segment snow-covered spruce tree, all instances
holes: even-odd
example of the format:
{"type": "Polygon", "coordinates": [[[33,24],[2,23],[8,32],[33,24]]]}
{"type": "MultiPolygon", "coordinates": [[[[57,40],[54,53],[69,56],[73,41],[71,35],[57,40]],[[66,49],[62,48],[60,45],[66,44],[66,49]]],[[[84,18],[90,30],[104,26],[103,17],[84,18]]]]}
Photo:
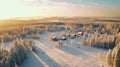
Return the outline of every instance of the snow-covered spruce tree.
{"type": "Polygon", "coordinates": [[[113,67],[120,67],[120,41],[117,46],[113,49],[112,54],[113,63],[113,67]]]}
{"type": "Polygon", "coordinates": [[[117,38],[115,42],[115,44],[118,44],[120,41],[120,31],[116,36],[117,38]]]}
{"type": "Polygon", "coordinates": [[[112,67],[120,67],[120,41],[113,50],[108,52],[107,57],[106,55],[106,60],[107,66],[112,67]]]}
{"type": "Polygon", "coordinates": [[[112,52],[113,51],[109,50],[106,56],[106,63],[108,67],[109,65],[109,67],[113,65],[112,60],[112,52]]]}
{"type": "Polygon", "coordinates": [[[21,62],[25,59],[26,55],[26,51],[28,48],[26,47],[32,47],[33,50],[33,47],[32,42],[33,44],[32,40],[28,39],[29,40],[16,39],[14,43],[13,42],[9,48],[5,48],[5,47],[0,45],[0,67],[15,67],[15,65],[20,65],[18,64],[23,63],[21,62]],[[28,43],[25,43],[26,42],[28,43]]]}
{"type": "Polygon", "coordinates": [[[22,41],[17,39],[15,42],[15,45],[11,46],[11,52],[12,58],[16,64],[17,62],[18,66],[24,59],[26,55],[26,50],[25,52],[26,47],[24,45],[22,41]]]}

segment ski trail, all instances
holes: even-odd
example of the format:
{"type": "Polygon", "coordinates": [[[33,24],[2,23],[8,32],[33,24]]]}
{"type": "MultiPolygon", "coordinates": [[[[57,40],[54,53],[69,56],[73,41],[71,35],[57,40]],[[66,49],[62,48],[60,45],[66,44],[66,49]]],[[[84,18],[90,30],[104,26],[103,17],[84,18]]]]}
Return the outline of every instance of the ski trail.
{"type": "Polygon", "coordinates": [[[53,48],[48,47],[51,45],[48,46],[48,45],[49,44],[45,45],[40,42],[36,41],[34,42],[38,44],[36,44],[38,48],[39,46],[41,50],[42,48],[43,51],[47,51],[45,53],[53,59],[58,63],[61,65],[66,65],[70,67],[74,67],[80,64],[80,62],[81,62],[85,59],[72,55],[67,53],[59,49],[54,47],[55,46],[50,46],[53,48]],[[50,52],[47,52],[48,51],[44,49],[46,48],[50,50],[47,50],[50,52]],[[42,46],[45,48],[40,47],[42,46]],[[52,57],[52,55],[53,55],[53,56],[52,57]],[[61,64],[61,62],[62,62],[62,63],[61,64]]]}
{"type": "MultiPolygon", "coordinates": [[[[98,58],[96,55],[98,54],[94,55],[92,55],[89,53],[83,50],[82,51],[83,47],[82,49],[75,48],[74,46],[67,45],[68,47],[73,48],[73,49],[83,53],[86,55],[84,55],[85,57],[84,58],[82,57],[84,60],[82,60],[82,62],[77,63],[79,64],[83,63],[84,64],[88,64],[89,66],[92,65],[88,63],[94,62],[94,64],[98,64],[99,59],[98,58]],[[88,60],[89,60],[89,61],[88,62],[88,60]]],[[[46,45],[52,46],[53,43],[50,43],[44,42],[48,44],[46,45]]],[[[85,47],[84,48],[89,48],[87,47],[83,46],[85,47]]],[[[53,47],[54,47],[54,46],[53,45],[53,47]]],[[[79,57],[78,58],[79,60],[79,57]]]]}
{"type": "MultiPolygon", "coordinates": [[[[70,54],[67,53],[53,46],[52,45],[52,44],[45,42],[47,45],[48,46],[50,46],[54,48],[53,50],[54,50],[60,54],[60,55],[64,55],[63,56],[68,58],[69,60],[70,58],[71,58],[75,60],[76,58],[73,57],[75,56],[70,55],[72,56],[69,58],[68,54],[69,56],[70,54]]],[[[79,59],[78,57],[77,59],[79,59]]]]}
{"type": "Polygon", "coordinates": [[[41,58],[40,60],[40,58],[35,52],[31,51],[32,54],[34,55],[37,60],[38,58],[38,61],[42,63],[44,66],[45,67],[49,67],[44,61],[43,62],[41,58]]]}
{"type": "Polygon", "coordinates": [[[44,52],[50,57],[54,58],[56,60],[60,60],[56,62],[59,63],[65,64],[61,61],[63,60],[59,58],[55,58],[58,57],[62,56],[57,54],[49,48],[47,48],[41,45],[37,44],[35,44],[36,46],[44,52]]]}
{"type": "MultiPolygon", "coordinates": [[[[60,54],[60,55],[64,55],[64,58],[65,56],[68,60],[69,58],[69,63],[76,63],[76,65],[82,65],[83,62],[85,66],[86,64],[89,65],[88,64],[90,65],[89,66],[93,64],[90,64],[88,63],[94,62],[94,64],[97,64],[96,60],[98,59],[96,57],[94,60],[94,58],[87,54],[85,55],[89,56],[85,58],[81,58],[76,56],[72,56],[72,55],[65,52],[57,48],[51,44],[46,42],[44,42],[45,44],[46,45],[51,47],[55,49],[54,50],[60,54]],[[89,61],[88,62],[88,60],[89,60],[89,61]],[[70,62],[71,61],[73,62],[70,62]],[[78,62],[79,62],[79,63],[78,64],[78,62]]],[[[36,42],[37,42],[37,41],[36,40],[36,42]]],[[[40,43],[40,42],[39,41],[39,43],[40,43]]]]}
{"type": "MultiPolygon", "coordinates": [[[[90,60],[89,64],[91,62],[94,62],[94,64],[98,64],[99,58],[98,58],[98,52],[95,52],[94,54],[90,54],[91,52],[88,52],[84,50],[82,50],[87,48],[91,50],[92,49],[93,50],[93,49],[97,51],[99,51],[91,47],[81,46],[82,47],[82,49],[77,48],[75,46],[67,45],[67,47],[69,47],[75,49],[72,51],[76,50],[81,53],[81,52],[84,53],[85,55],[83,55],[85,59],[90,60]],[[97,62],[96,61],[97,61],[97,62]]],[[[49,43],[48,42],[44,42],[50,45],[51,47],[53,43],[52,42],[49,42],[49,43]]],[[[82,63],[86,63],[86,62],[82,62],[82,63]]],[[[88,63],[88,61],[87,62],[88,63]]],[[[64,51],[64,50],[63,50],[64,51]]],[[[86,61],[86,60],[85,61],[86,61]]],[[[81,62],[80,62],[81,63],[81,62]]],[[[90,64],[89,65],[90,65],[90,64]]]]}

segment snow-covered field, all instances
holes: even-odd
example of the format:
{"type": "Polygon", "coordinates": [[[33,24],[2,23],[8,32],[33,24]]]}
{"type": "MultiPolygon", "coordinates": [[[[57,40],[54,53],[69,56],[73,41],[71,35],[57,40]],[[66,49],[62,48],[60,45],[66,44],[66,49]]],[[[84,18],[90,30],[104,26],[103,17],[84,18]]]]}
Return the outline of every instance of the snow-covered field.
{"type": "MultiPolygon", "coordinates": [[[[56,42],[47,40],[51,33],[52,34],[53,32],[46,32],[48,33],[44,33],[40,35],[40,39],[34,40],[35,45],[37,48],[35,52],[28,52],[27,57],[27,59],[19,66],[22,67],[101,67],[99,66],[105,64],[102,62],[101,61],[105,59],[100,59],[98,55],[100,54],[104,55],[102,56],[104,57],[107,51],[107,50],[86,46],[81,45],[80,40],[81,42],[82,36],[78,37],[74,39],[69,39],[62,41],[62,47],[60,48],[55,47],[56,42]]],[[[60,35],[61,31],[57,32],[54,32],[58,36],[60,35]]]]}

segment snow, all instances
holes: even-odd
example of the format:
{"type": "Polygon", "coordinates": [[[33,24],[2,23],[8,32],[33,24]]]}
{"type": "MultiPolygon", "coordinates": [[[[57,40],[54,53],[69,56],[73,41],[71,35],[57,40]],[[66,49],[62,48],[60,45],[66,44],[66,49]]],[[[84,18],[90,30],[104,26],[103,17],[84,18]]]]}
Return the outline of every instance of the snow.
{"type": "Polygon", "coordinates": [[[11,45],[15,42],[14,41],[10,41],[8,42],[4,42],[4,46],[7,48],[11,46],[9,45],[11,45]]]}
{"type": "Polygon", "coordinates": [[[34,57],[34,55],[30,52],[27,53],[27,57],[26,60],[19,66],[22,67],[44,67],[42,63],[41,62],[40,63],[38,59],[34,57]]]}
{"type": "Polygon", "coordinates": [[[104,49],[97,48],[86,46],[81,45],[80,40],[81,42],[82,36],[78,37],[74,39],[69,39],[62,41],[62,46],[64,47],[58,48],[55,47],[56,42],[52,41],[45,40],[52,34],[55,33],[57,37],[60,37],[60,33],[65,31],[58,31],[56,32],[49,32],[41,34],[41,35],[40,39],[34,40],[35,44],[35,45],[37,48],[35,52],[28,52],[28,56],[26,60],[19,66],[22,67],[100,67],[100,64],[104,65],[102,64],[104,63],[99,62],[100,58],[99,60],[98,55],[100,53],[104,56],[105,56],[108,50],[104,50],[104,49]]]}

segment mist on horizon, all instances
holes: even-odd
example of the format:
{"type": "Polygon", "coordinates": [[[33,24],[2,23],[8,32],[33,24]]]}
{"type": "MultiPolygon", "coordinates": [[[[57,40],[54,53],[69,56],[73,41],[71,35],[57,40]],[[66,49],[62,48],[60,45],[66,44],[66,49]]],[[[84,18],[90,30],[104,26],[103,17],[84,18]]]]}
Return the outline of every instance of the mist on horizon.
{"type": "Polygon", "coordinates": [[[10,18],[19,17],[45,17],[62,16],[72,17],[76,16],[91,17],[97,16],[100,17],[98,16],[105,17],[119,17],[120,15],[120,8],[119,10],[120,6],[120,0],[108,0],[110,1],[106,0],[107,1],[103,0],[75,0],[77,1],[71,0],[10,0],[12,1],[8,0],[0,0],[0,19],[10,18]]]}

